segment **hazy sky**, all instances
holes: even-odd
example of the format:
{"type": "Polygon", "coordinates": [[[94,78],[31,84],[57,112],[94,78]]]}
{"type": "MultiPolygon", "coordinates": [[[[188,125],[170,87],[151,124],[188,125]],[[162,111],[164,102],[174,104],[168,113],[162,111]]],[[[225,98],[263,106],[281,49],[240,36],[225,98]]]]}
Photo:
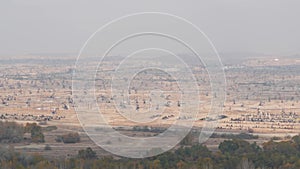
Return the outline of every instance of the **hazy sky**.
{"type": "Polygon", "coordinates": [[[11,55],[20,55],[28,53],[77,53],[83,44],[91,34],[106,23],[116,18],[129,14],[139,12],[162,12],[169,13],[183,17],[187,19],[196,25],[206,33],[212,41],[219,52],[250,52],[280,55],[300,54],[300,0],[213,0],[201,1],[197,0],[191,1],[159,0],[135,0],[117,1],[111,0],[107,1],[95,0],[0,0],[0,56],[11,55]]]}

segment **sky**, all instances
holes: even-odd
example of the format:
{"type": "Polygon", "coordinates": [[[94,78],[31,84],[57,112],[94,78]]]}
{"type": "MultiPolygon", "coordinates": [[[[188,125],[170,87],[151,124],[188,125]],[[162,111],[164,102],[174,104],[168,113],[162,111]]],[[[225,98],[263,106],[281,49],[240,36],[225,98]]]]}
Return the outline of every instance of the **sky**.
{"type": "Polygon", "coordinates": [[[97,0],[0,0],[0,56],[19,55],[39,53],[78,53],[85,42],[97,29],[114,19],[130,14],[140,12],[161,12],[168,13],[182,17],[190,21],[202,30],[209,38],[219,52],[258,53],[272,55],[289,55],[300,54],[300,24],[299,20],[300,12],[300,0],[209,0],[205,1],[197,0],[184,1],[174,0],[129,0],[123,1],[109,0],[109,1],[97,0]]]}

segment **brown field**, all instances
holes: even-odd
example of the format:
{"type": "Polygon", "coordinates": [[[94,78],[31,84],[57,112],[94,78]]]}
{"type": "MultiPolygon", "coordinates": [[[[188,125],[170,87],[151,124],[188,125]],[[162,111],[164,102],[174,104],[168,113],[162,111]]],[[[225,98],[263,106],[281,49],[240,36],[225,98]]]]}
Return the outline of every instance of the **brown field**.
{"type": "MultiPolygon", "coordinates": [[[[141,76],[136,79],[144,82],[141,88],[136,87],[130,88],[129,100],[124,100],[120,103],[114,103],[115,99],[109,89],[110,84],[109,77],[103,77],[101,73],[97,76],[96,85],[96,99],[101,112],[112,126],[118,127],[148,126],[166,128],[178,120],[188,122],[192,119],[196,120],[193,126],[201,128],[205,122],[212,120],[217,123],[217,132],[232,133],[249,132],[260,136],[258,140],[251,140],[261,143],[270,138],[276,136],[282,138],[300,133],[300,59],[290,58],[265,57],[265,58],[250,59],[233,65],[229,64],[225,65],[225,73],[227,82],[226,99],[222,113],[223,117],[218,119],[204,119],[211,108],[210,101],[213,95],[210,91],[209,81],[204,68],[194,67],[197,76],[203,83],[199,85],[200,90],[199,97],[201,101],[198,117],[181,116],[180,111],[180,97],[176,82],[165,79],[161,82],[157,83],[150,78],[141,76]],[[146,90],[156,86],[165,91],[160,97],[165,101],[163,105],[151,105],[159,112],[151,115],[146,114],[153,101],[146,90]],[[127,106],[133,109],[134,113],[145,113],[143,117],[148,118],[148,122],[144,123],[134,122],[123,116],[116,110],[117,106],[127,106]],[[165,111],[159,113],[160,109],[165,111]]],[[[75,155],[77,151],[86,147],[91,147],[102,155],[109,154],[93,143],[84,132],[79,123],[75,110],[77,104],[72,97],[72,74],[74,61],[72,57],[63,59],[57,58],[48,59],[39,57],[24,57],[24,59],[2,59],[0,63],[0,120],[16,121],[20,123],[36,122],[44,126],[58,126],[57,130],[45,132],[46,142],[42,144],[14,144],[17,150],[32,153],[40,153],[46,156],[69,155],[75,155]],[[81,137],[80,143],[72,144],[56,143],[55,137],[71,131],[79,132],[81,137]],[[52,151],[43,151],[46,144],[51,145],[52,151]]],[[[124,134],[131,136],[152,136],[153,133],[146,132],[123,131],[124,134]]],[[[222,139],[212,138],[205,143],[214,150],[222,139]]],[[[113,60],[105,63],[108,69],[113,60]]],[[[91,109],[91,105],[86,104],[86,109],[91,109]]],[[[193,107],[189,107],[192,112],[193,107]]]]}

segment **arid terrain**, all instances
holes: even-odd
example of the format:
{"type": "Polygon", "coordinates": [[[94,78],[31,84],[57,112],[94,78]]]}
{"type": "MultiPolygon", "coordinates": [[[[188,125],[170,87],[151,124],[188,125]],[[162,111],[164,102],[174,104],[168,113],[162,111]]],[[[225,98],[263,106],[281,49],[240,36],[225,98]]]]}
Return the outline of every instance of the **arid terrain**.
{"type": "MultiPolygon", "coordinates": [[[[110,89],[111,82],[104,72],[109,70],[110,65],[114,64],[114,59],[105,61],[103,69],[95,76],[95,96],[99,109],[110,125],[117,129],[124,134],[135,137],[143,137],[152,136],[158,133],[151,130],[142,131],[135,129],[138,127],[150,127],[159,129],[159,133],[177,121],[189,121],[193,118],[195,130],[199,130],[207,122],[217,122],[216,133],[250,133],[260,137],[252,141],[261,143],[273,137],[277,137],[282,140],[298,134],[300,130],[300,57],[276,57],[268,56],[244,59],[236,63],[224,62],[224,71],[226,78],[226,99],[222,111],[215,119],[207,118],[211,105],[211,99],[214,97],[210,90],[209,79],[207,73],[203,67],[196,67],[191,68],[199,80],[199,97],[201,101],[197,116],[183,116],[180,112],[183,104],[180,100],[179,88],[177,82],[169,76],[150,71],[139,74],[134,77],[127,91],[119,91],[120,96],[113,95],[110,89]],[[147,122],[141,123],[130,121],[128,117],[119,113],[119,107],[129,108],[136,113],[140,113],[147,122]],[[159,89],[163,92],[151,97],[150,89],[159,89]],[[128,91],[128,98],[117,99],[128,91]],[[156,97],[161,100],[158,104],[152,99],[156,97]],[[146,114],[150,110],[156,113],[146,114]]],[[[38,152],[46,156],[69,155],[76,154],[78,150],[87,147],[92,147],[101,155],[109,154],[94,144],[83,131],[76,114],[75,109],[78,104],[73,97],[72,82],[72,75],[74,71],[75,57],[56,57],[26,56],[8,59],[1,57],[0,66],[0,120],[5,121],[15,121],[19,123],[37,123],[43,127],[56,126],[55,130],[45,131],[45,143],[14,143],[16,150],[33,153],[38,152]],[[66,144],[56,141],[55,138],[69,132],[79,132],[81,142],[73,144],[66,144]],[[45,145],[51,145],[52,151],[44,151],[45,145]]],[[[221,142],[223,138],[210,138],[205,144],[212,149],[221,142]]],[[[92,109],[92,105],[86,104],[86,109],[92,109]]]]}

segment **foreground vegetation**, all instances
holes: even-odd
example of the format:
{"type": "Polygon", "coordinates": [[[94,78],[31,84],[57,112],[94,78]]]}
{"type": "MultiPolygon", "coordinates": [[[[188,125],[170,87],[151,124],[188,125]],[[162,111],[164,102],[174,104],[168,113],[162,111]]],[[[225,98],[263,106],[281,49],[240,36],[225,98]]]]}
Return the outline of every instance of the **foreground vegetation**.
{"type": "MultiPolygon", "coordinates": [[[[227,139],[219,144],[218,151],[211,152],[205,145],[197,144],[190,145],[191,135],[188,135],[182,142],[180,147],[155,157],[139,159],[115,158],[111,156],[97,156],[96,152],[89,148],[78,151],[77,155],[70,158],[50,159],[37,154],[28,154],[16,152],[12,146],[0,146],[0,168],[3,169],[300,169],[300,136],[298,135],[293,137],[288,140],[279,142],[274,139],[264,143],[262,146],[258,146],[255,142],[251,144],[240,138],[254,138],[250,135],[240,134],[238,135],[214,135],[214,137],[221,137],[227,139]]],[[[31,141],[36,142],[44,142],[44,138],[42,133],[43,128],[35,124],[28,124],[24,126],[9,122],[0,122],[0,141],[3,143],[13,143],[22,141],[24,133],[31,133],[31,141]]],[[[77,133],[69,133],[61,137],[62,141],[67,142],[76,142],[80,140],[77,133]]],[[[44,150],[51,151],[51,145],[46,145],[44,150]]]]}
{"type": "Polygon", "coordinates": [[[43,128],[39,126],[35,123],[28,123],[24,126],[20,124],[18,124],[14,122],[4,122],[0,121],[0,143],[19,143],[26,140],[24,137],[25,132],[26,133],[30,133],[31,137],[29,141],[36,143],[41,143],[45,141],[44,139],[44,135],[42,129],[43,128]]]}
{"type": "Polygon", "coordinates": [[[170,151],[155,157],[143,159],[125,159],[127,158],[115,159],[112,157],[97,157],[96,153],[90,148],[79,151],[77,156],[71,158],[59,159],[53,159],[49,160],[38,154],[32,155],[26,155],[14,151],[12,147],[2,147],[0,150],[0,163],[1,169],[75,169],[300,169],[300,136],[296,136],[288,141],[275,142],[272,140],[263,144],[262,149],[255,143],[250,144],[246,141],[238,139],[228,140],[223,141],[219,146],[219,151],[215,152],[211,152],[207,147],[199,144],[191,146],[183,146],[176,150],[170,151]]]}

